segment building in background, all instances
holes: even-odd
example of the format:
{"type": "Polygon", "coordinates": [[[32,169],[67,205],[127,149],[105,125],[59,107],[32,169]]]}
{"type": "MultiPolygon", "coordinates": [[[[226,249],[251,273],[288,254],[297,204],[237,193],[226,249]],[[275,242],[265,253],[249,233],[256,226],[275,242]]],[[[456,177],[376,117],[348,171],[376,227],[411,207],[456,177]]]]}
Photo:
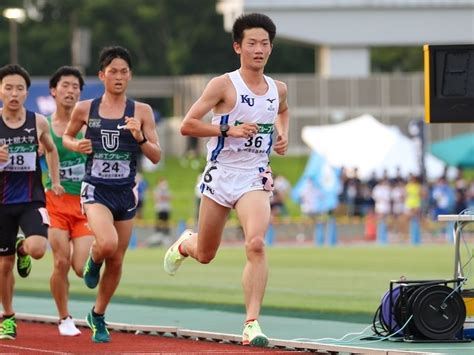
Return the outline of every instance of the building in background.
{"type": "Polygon", "coordinates": [[[219,0],[216,10],[224,15],[224,28],[229,32],[236,17],[245,12],[261,12],[271,17],[277,25],[278,37],[318,46],[317,57],[318,73],[325,77],[364,77],[370,75],[370,48],[378,46],[421,46],[425,44],[453,44],[474,42],[474,1],[470,0],[301,0],[219,0]]]}

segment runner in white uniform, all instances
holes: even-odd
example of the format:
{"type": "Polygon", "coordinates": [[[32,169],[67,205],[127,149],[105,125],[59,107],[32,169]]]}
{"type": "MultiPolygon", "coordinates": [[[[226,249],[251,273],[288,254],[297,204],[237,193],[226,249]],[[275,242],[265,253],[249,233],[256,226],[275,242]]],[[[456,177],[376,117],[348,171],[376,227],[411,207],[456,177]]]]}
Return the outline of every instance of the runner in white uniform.
{"type": "Polygon", "coordinates": [[[267,346],[268,339],[261,330],[258,321],[268,276],[268,270],[264,246],[264,237],[270,221],[270,197],[273,186],[268,156],[272,148],[278,154],[283,155],[287,152],[288,124],[287,86],[264,75],[264,68],[271,52],[276,29],[271,19],[261,14],[249,14],[238,17],[233,26],[233,49],[240,57],[241,66],[238,70],[213,78],[186,115],[181,126],[181,134],[196,137],[211,137],[208,146],[208,163],[203,174],[200,187],[202,194],[199,216],[199,233],[188,230],[168,249],[164,261],[164,269],[169,275],[174,275],[185,258],[189,255],[201,263],[209,263],[216,255],[229,212],[234,207],[244,232],[247,261],[244,270],[242,280],[246,310],[246,316],[242,341],[244,345],[267,346]],[[211,124],[202,120],[210,111],[214,112],[211,124]]]}
{"type": "Polygon", "coordinates": [[[213,114],[212,124],[219,125],[239,126],[245,123],[257,123],[258,133],[250,138],[240,137],[211,137],[207,145],[208,151],[207,158],[208,162],[201,181],[200,188],[203,194],[225,207],[233,207],[244,193],[254,190],[265,190],[262,177],[268,169],[269,155],[273,141],[272,135],[279,105],[278,90],[274,81],[270,77],[264,76],[268,89],[264,95],[256,95],[247,87],[238,70],[227,74],[235,89],[237,98],[234,108],[227,114],[213,114]],[[212,175],[212,181],[209,181],[209,174],[212,175]]]}

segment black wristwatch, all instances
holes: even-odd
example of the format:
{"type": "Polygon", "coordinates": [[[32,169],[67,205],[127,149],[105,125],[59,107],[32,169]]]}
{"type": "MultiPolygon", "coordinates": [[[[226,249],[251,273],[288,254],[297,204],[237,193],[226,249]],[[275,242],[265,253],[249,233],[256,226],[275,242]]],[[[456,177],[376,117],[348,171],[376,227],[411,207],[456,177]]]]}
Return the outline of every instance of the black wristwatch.
{"type": "Polygon", "coordinates": [[[222,136],[224,137],[228,137],[227,131],[228,132],[230,128],[231,127],[227,124],[221,124],[220,127],[220,131],[222,136]]]}

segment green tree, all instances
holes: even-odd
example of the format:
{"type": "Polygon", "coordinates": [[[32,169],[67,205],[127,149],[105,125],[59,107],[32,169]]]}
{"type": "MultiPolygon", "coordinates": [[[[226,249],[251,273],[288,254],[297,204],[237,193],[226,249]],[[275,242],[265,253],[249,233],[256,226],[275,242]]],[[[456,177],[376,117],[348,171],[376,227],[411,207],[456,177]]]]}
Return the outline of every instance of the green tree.
{"type": "MultiPolygon", "coordinates": [[[[91,63],[86,69],[86,74],[93,75],[97,72],[97,54],[104,45],[119,44],[129,48],[134,58],[134,73],[140,75],[181,75],[201,73],[219,73],[232,70],[239,65],[238,57],[232,49],[231,34],[224,31],[222,15],[216,13],[216,0],[203,0],[197,1],[177,0],[31,0],[27,2],[40,14],[40,18],[33,20],[29,19],[20,26],[19,46],[20,62],[34,75],[48,75],[58,66],[71,63],[71,43],[74,27],[84,27],[90,29],[92,38],[90,51],[91,63]]],[[[277,39],[269,68],[270,72],[310,72],[314,70],[314,49],[282,41],[277,39]]],[[[0,24],[0,43],[4,48],[8,48],[8,24],[6,20],[0,24]]],[[[22,6],[23,2],[11,0],[1,4],[0,10],[8,6],[22,6]]],[[[1,51],[0,57],[3,63],[9,62],[8,51],[1,51]]]]}
{"type": "Polygon", "coordinates": [[[372,72],[404,72],[423,71],[423,51],[421,46],[419,47],[379,47],[371,49],[371,54],[372,72]]]}
{"type": "MultiPolygon", "coordinates": [[[[239,64],[239,60],[232,48],[231,35],[223,30],[223,17],[216,12],[216,0],[202,0],[196,1],[180,0],[1,0],[0,11],[8,7],[25,7],[30,16],[26,21],[18,26],[19,36],[19,62],[35,76],[47,76],[59,66],[72,63],[71,48],[72,37],[75,27],[88,28],[91,32],[90,64],[85,68],[88,75],[95,75],[97,71],[97,57],[101,48],[107,45],[118,44],[128,48],[134,58],[134,75],[166,75],[217,74],[235,69],[239,64]]],[[[271,73],[311,73],[315,71],[315,47],[282,39],[277,36],[274,45],[272,56],[266,70],[271,73]]],[[[373,48],[372,53],[372,70],[376,72],[405,71],[419,71],[422,67],[422,52],[421,48],[373,48]]],[[[5,49],[0,52],[0,62],[9,63],[9,23],[3,16],[0,21],[0,46],[5,49]]]]}

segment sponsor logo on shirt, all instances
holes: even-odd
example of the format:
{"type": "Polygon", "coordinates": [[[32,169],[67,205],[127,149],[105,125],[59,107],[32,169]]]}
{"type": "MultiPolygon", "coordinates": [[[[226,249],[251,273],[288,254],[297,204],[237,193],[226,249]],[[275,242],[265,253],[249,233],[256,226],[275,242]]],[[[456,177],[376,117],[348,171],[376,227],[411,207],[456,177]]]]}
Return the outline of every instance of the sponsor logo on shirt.
{"type": "Polygon", "coordinates": [[[91,128],[100,128],[101,126],[101,121],[100,119],[90,118],[89,117],[88,123],[88,127],[91,128]]]}
{"type": "MultiPolygon", "coordinates": [[[[273,132],[273,124],[271,123],[259,123],[257,124],[258,130],[258,134],[272,134],[273,132]]],[[[235,122],[235,126],[238,126],[243,124],[245,122],[237,121],[235,122]]]]}

